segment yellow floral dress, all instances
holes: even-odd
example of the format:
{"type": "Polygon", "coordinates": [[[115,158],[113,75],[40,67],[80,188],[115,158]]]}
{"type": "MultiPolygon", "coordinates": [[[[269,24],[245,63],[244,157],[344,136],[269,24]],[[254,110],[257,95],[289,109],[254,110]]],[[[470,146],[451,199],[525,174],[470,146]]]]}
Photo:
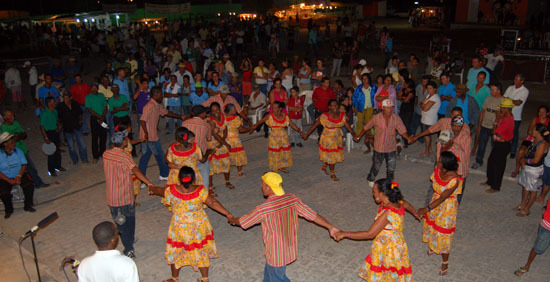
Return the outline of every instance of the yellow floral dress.
{"type": "Polygon", "coordinates": [[[346,119],[345,113],[340,113],[340,117],[336,120],[332,119],[328,113],[323,113],[320,117],[320,124],[324,127],[320,138],[319,145],[319,153],[320,159],[323,163],[330,164],[334,164],[338,163],[343,162],[344,158],[343,147],[343,133],[341,128],[345,125],[346,119]]]}
{"type": "Polygon", "coordinates": [[[177,190],[175,185],[171,185],[165,189],[165,196],[162,200],[162,204],[169,207],[173,214],[169,228],[165,253],[165,257],[168,264],[174,264],[176,268],[180,268],[184,266],[192,266],[196,272],[198,268],[210,266],[210,259],[217,258],[218,256],[214,238],[214,233],[205,210],[204,204],[208,196],[208,190],[201,185],[194,192],[188,193],[183,193],[177,190]]]}
{"type": "Polygon", "coordinates": [[[423,234],[422,241],[428,244],[430,250],[437,254],[450,254],[453,237],[456,227],[456,221],[458,206],[457,196],[462,193],[463,178],[456,177],[446,182],[439,178],[439,170],[436,168],[434,172],[431,176],[432,185],[434,192],[432,199],[432,202],[440,197],[440,196],[446,189],[450,189],[458,183],[458,186],[451,196],[434,209],[424,215],[423,230],[423,234]]]}
{"type": "MultiPolygon", "coordinates": [[[[132,173],[132,183],[133,187],[134,195],[138,195],[140,194],[141,186],[141,182],[137,177],[136,175],[132,173]]],[[[132,154],[133,148],[133,146],[130,139],[128,139],[128,144],[126,148],[124,149],[127,154],[131,157],[133,158],[132,154]]]]}
{"type": "MultiPolygon", "coordinates": [[[[208,148],[215,149],[215,152],[209,155],[210,169],[210,175],[213,175],[221,173],[228,173],[230,170],[231,161],[229,157],[229,151],[226,146],[220,146],[220,143],[214,138],[212,138],[211,141],[208,141],[208,148]]],[[[208,118],[214,121],[217,129],[219,129],[219,132],[222,132],[226,129],[227,125],[224,115],[222,113],[222,123],[218,122],[213,116],[209,116],[208,118]]]]}
{"type": "MultiPolygon", "coordinates": [[[[202,158],[202,153],[199,147],[193,141],[192,147],[190,150],[183,152],[177,151],[175,142],[169,148],[167,153],[166,158],[168,162],[176,164],[180,168],[186,166],[193,168],[195,175],[195,185],[202,185],[203,181],[202,176],[200,172],[197,168],[197,164],[202,158]]],[[[179,174],[179,169],[170,169],[168,180],[166,185],[168,186],[174,184],[181,184],[178,178],[179,174]]]]}
{"type": "Polygon", "coordinates": [[[290,149],[290,144],[288,135],[287,130],[290,121],[288,115],[284,114],[283,120],[279,120],[272,114],[270,114],[268,119],[265,124],[272,129],[269,135],[268,142],[268,152],[269,168],[273,171],[277,171],[281,168],[287,168],[293,165],[292,155],[290,149]]]}
{"type": "Polygon", "coordinates": [[[247,164],[247,159],[245,150],[241,143],[239,136],[239,127],[243,124],[241,119],[236,115],[232,117],[226,117],[226,125],[228,129],[228,135],[226,141],[231,147],[229,154],[231,165],[236,166],[243,166],[247,164]]]}
{"type": "Polygon", "coordinates": [[[392,282],[396,281],[407,282],[413,281],[412,276],[412,270],[408,252],[408,248],[403,235],[404,214],[405,210],[403,204],[399,210],[391,207],[384,207],[381,203],[375,220],[387,210],[387,218],[389,222],[381,232],[374,239],[370,254],[366,257],[364,265],[359,273],[359,277],[367,281],[386,282],[392,282]]]}

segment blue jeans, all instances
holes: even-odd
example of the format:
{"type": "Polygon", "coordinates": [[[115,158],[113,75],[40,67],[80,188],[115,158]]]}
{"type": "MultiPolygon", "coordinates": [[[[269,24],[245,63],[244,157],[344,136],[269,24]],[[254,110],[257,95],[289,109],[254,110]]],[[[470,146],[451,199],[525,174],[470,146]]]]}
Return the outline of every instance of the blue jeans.
{"type": "Polygon", "coordinates": [[[387,173],[386,179],[390,180],[390,181],[394,179],[394,173],[396,166],[396,151],[384,153],[373,151],[373,162],[369,173],[367,179],[369,181],[375,181],[378,174],[381,166],[384,160],[386,161],[386,175],[387,173]]]}
{"type": "Polygon", "coordinates": [[[210,166],[208,159],[205,163],[203,163],[199,161],[197,163],[197,168],[199,171],[201,175],[203,180],[203,184],[205,187],[209,187],[210,182],[209,184],[210,166]]]}
{"type": "Polygon", "coordinates": [[[80,157],[80,160],[84,162],[88,162],[87,151],[87,149],[83,134],[81,130],[75,130],[72,132],[64,132],[66,138],[70,156],[74,164],[78,164],[78,156],[75,150],[74,142],[75,140],[77,145],[80,157]]]}
{"type": "Polygon", "coordinates": [[[522,120],[518,121],[515,120],[514,122],[514,126],[513,137],[512,141],[510,154],[513,155],[515,155],[517,151],[519,135],[519,128],[522,120]]]}
{"type": "Polygon", "coordinates": [[[268,96],[268,93],[267,84],[259,84],[260,91],[268,96]]]}
{"type": "MultiPolygon", "coordinates": [[[[421,115],[414,113],[412,118],[408,132],[409,135],[411,136],[416,135],[417,130],[421,123],[421,115]]],[[[424,139],[423,138],[418,140],[420,143],[424,143],[424,139]]]]}
{"type": "Polygon", "coordinates": [[[108,136],[107,141],[110,146],[111,144],[111,137],[113,136],[114,132],[114,127],[113,116],[110,111],[107,111],[106,114],[106,122],[108,125],[108,136]]]}
{"type": "Polygon", "coordinates": [[[82,118],[82,127],[81,129],[84,134],[88,134],[90,131],[89,126],[88,128],[89,119],[90,115],[87,108],[83,105],[80,105],[80,107],[83,113],[82,118]]]}
{"type": "Polygon", "coordinates": [[[165,161],[163,151],[161,145],[159,141],[150,141],[142,143],[142,155],[139,162],[139,168],[142,173],[146,175],[147,166],[151,156],[151,154],[154,154],[156,160],[159,167],[160,175],[162,177],[168,177],[169,169],[165,161]]]}
{"type": "MultiPolygon", "coordinates": [[[[168,132],[170,133],[174,132],[174,123],[176,123],[180,120],[179,119],[168,117],[167,118],[167,122],[169,126],[168,128],[168,132]]],[[[168,110],[179,115],[181,115],[182,111],[182,106],[168,106],[168,110]]]]}
{"type": "Polygon", "coordinates": [[[270,265],[266,263],[265,265],[264,272],[264,277],[263,282],[290,282],[290,281],[286,275],[286,266],[278,267],[270,266],[270,265]]]}
{"type": "Polygon", "coordinates": [[[488,141],[491,140],[491,144],[493,145],[492,136],[493,136],[492,131],[492,129],[486,128],[482,126],[481,126],[478,144],[478,147],[476,155],[476,163],[480,165],[483,165],[483,161],[488,141]]]}
{"type": "Polygon", "coordinates": [[[133,203],[128,205],[117,207],[110,207],[110,212],[119,232],[120,232],[120,236],[122,243],[124,247],[124,254],[134,250],[134,246],[133,246],[135,239],[134,237],[135,233],[135,207],[133,203]],[[119,212],[126,217],[124,224],[120,225],[116,223],[115,219],[119,212]]]}
{"type": "Polygon", "coordinates": [[[27,171],[33,180],[33,183],[35,187],[39,187],[44,184],[45,184],[38,174],[37,170],[28,152],[25,156],[27,160],[27,171]]]}

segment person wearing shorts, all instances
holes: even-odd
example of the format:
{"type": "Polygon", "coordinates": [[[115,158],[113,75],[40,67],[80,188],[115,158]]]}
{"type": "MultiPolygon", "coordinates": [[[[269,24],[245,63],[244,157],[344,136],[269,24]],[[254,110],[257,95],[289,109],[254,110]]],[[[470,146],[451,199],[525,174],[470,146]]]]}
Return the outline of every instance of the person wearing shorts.
{"type": "Polygon", "coordinates": [[[542,255],[550,245],[550,199],[546,205],[545,211],[543,214],[543,218],[541,222],[538,227],[537,237],[535,241],[534,245],[530,252],[526,265],[520,268],[513,273],[517,276],[521,276],[527,272],[528,272],[531,264],[534,260],[537,255],[542,255]]]}

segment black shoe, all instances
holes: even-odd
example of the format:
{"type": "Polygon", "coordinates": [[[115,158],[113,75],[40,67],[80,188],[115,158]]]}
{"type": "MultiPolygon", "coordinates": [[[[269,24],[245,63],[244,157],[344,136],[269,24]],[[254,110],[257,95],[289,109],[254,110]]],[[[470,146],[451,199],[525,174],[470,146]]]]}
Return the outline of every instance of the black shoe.
{"type": "Polygon", "coordinates": [[[296,145],[293,143],[292,142],[290,146],[293,147],[296,145]]]}
{"type": "Polygon", "coordinates": [[[10,213],[6,212],[4,217],[5,219],[9,218],[12,214],[12,212],[8,212],[10,213]]]}
{"type": "Polygon", "coordinates": [[[32,213],[37,212],[35,211],[37,210],[32,207],[27,207],[23,209],[25,210],[23,211],[31,212],[32,213]]]}
{"type": "Polygon", "coordinates": [[[61,167],[60,167],[56,169],[59,171],[64,172],[67,170],[65,168],[61,167]]]}
{"type": "Polygon", "coordinates": [[[302,147],[303,147],[302,143],[298,143],[297,146],[301,148],[302,147]]]}
{"type": "Polygon", "coordinates": [[[515,159],[516,155],[515,154],[511,154],[510,157],[510,159],[515,159]]]}

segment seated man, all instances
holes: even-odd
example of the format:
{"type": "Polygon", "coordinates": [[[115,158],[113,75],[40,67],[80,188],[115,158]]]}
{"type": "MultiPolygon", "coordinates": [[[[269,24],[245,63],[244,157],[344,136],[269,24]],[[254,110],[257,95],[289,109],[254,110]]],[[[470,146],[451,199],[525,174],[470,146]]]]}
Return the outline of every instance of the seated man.
{"type": "Polygon", "coordinates": [[[119,240],[119,233],[114,223],[108,221],[104,221],[95,226],[93,230],[93,239],[98,249],[94,255],[85,258],[81,263],[77,270],[78,280],[82,282],[120,281],[137,282],[140,280],[135,262],[130,258],[121,254],[116,248],[119,240]]]}

